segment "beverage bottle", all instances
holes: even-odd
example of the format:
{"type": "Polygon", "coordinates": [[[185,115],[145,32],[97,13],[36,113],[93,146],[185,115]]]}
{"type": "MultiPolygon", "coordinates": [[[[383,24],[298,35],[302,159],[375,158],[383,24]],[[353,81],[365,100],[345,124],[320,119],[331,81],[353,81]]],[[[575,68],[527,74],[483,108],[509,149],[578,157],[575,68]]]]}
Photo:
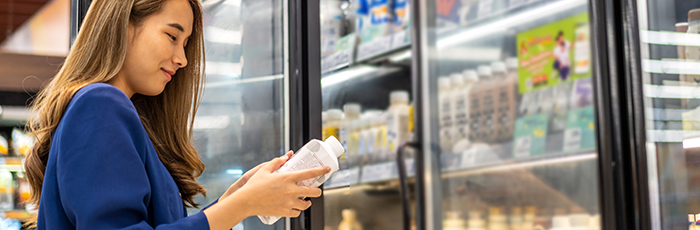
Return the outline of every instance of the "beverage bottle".
{"type": "Polygon", "coordinates": [[[387,131],[387,136],[389,156],[391,159],[395,159],[395,155],[400,145],[404,143],[408,140],[409,133],[408,129],[409,103],[409,94],[405,91],[395,91],[390,93],[390,99],[391,103],[387,111],[386,117],[387,131]]]}
{"type": "Polygon", "coordinates": [[[375,116],[371,119],[372,132],[375,138],[374,141],[375,146],[374,147],[375,161],[380,162],[389,161],[391,160],[389,151],[388,146],[388,133],[387,122],[386,118],[387,114],[379,112],[377,112],[375,116]]]}
{"type": "MultiPolygon", "coordinates": [[[[338,140],[333,135],[324,141],[317,140],[315,139],[310,141],[300,149],[281,167],[274,173],[279,173],[299,171],[309,169],[328,166],[332,169],[330,172],[316,178],[313,178],[298,182],[298,185],[309,187],[317,187],[319,186],[332,176],[332,174],[339,170],[338,159],[344,152],[344,148],[338,140]]],[[[258,216],[261,221],[269,226],[273,224],[281,217],[258,216]]]]}
{"type": "Polygon", "coordinates": [[[466,99],[468,98],[468,91],[465,87],[464,76],[460,73],[455,73],[450,75],[451,85],[452,119],[454,134],[453,140],[456,142],[467,138],[468,131],[464,129],[468,126],[468,111],[466,99]]]}
{"type": "Polygon", "coordinates": [[[488,66],[480,66],[476,69],[480,80],[475,85],[473,90],[471,90],[469,95],[471,102],[470,107],[470,132],[471,140],[477,142],[475,141],[489,142],[492,138],[494,133],[492,129],[493,125],[492,117],[494,112],[494,102],[495,104],[491,87],[492,83],[492,69],[488,66]]]}
{"type": "Polygon", "coordinates": [[[12,174],[9,170],[5,169],[0,169],[0,210],[9,211],[14,209],[14,193],[13,178],[12,174]]]}
{"type": "Polygon", "coordinates": [[[327,115],[326,124],[324,129],[325,135],[323,138],[324,140],[331,136],[335,136],[337,140],[338,139],[340,135],[340,124],[344,116],[342,111],[338,109],[331,109],[327,111],[327,115]]]}
{"type": "Polygon", "coordinates": [[[334,53],[336,41],[341,38],[344,32],[343,29],[344,24],[343,13],[341,6],[342,2],[337,0],[323,0],[320,4],[321,44],[322,42],[321,48],[322,56],[326,56],[334,53]]]}
{"type": "Polygon", "coordinates": [[[508,59],[510,65],[515,64],[515,69],[508,69],[505,63],[501,62],[496,62],[492,63],[492,67],[494,74],[494,81],[498,83],[494,88],[495,97],[497,102],[494,120],[495,119],[496,141],[503,141],[512,140],[514,127],[517,101],[517,71],[514,76],[512,72],[517,70],[517,59],[515,59],[515,63],[513,63],[513,59],[508,59]]]}
{"type": "Polygon", "coordinates": [[[452,101],[451,82],[450,78],[446,77],[439,77],[438,80],[438,95],[439,111],[438,115],[439,119],[439,124],[440,132],[439,130],[440,145],[443,152],[450,151],[453,141],[453,115],[452,108],[453,104],[452,101]]]}
{"type": "Polygon", "coordinates": [[[360,139],[361,139],[361,147],[363,150],[364,157],[363,158],[363,164],[376,163],[375,139],[376,141],[376,129],[373,129],[372,122],[375,116],[381,112],[375,110],[371,110],[366,112],[362,116],[362,122],[361,122],[363,129],[360,139]]]}
{"type": "Polygon", "coordinates": [[[360,119],[361,111],[361,105],[354,103],[349,103],[344,105],[344,113],[345,117],[340,124],[340,142],[345,147],[346,153],[344,157],[341,157],[341,170],[353,166],[351,165],[355,160],[351,158],[357,157],[357,153],[356,148],[357,142],[352,140],[353,127],[356,121],[360,119]]]}
{"type": "Polygon", "coordinates": [[[356,216],[356,212],[352,209],[346,209],[342,210],[342,219],[338,227],[338,230],[361,230],[363,229],[356,216]]]}

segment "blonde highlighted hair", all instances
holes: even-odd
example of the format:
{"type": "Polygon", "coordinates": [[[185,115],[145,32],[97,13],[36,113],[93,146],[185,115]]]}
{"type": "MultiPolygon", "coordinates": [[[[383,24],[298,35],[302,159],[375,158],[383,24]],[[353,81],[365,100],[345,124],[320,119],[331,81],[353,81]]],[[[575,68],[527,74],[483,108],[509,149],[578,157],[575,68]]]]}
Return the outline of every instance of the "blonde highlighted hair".
{"type": "MultiPolygon", "coordinates": [[[[138,26],[149,16],[161,11],[167,0],[94,0],[91,4],[76,40],[59,72],[37,96],[32,104],[32,108],[38,116],[28,122],[28,129],[38,138],[26,160],[25,166],[31,189],[30,203],[40,205],[42,186],[53,135],[69,103],[76,92],[87,85],[102,82],[110,82],[117,74],[123,65],[127,50],[128,24],[138,26]]],[[[203,65],[204,57],[202,10],[198,0],[188,0],[193,11],[194,18],[192,35],[185,49],[188,65],[176,73],[160,95],[154,96],[134,95],[131,99],[150,138],[161,160],[176,182],[185,206],[190,207],[198,207],[193,198],[198,194],[206,195],[206,191],[195,179],[201,175],[205,167],[199,158],[191,142],[193,122],[201,97],[204,69],[203,65]]]]}

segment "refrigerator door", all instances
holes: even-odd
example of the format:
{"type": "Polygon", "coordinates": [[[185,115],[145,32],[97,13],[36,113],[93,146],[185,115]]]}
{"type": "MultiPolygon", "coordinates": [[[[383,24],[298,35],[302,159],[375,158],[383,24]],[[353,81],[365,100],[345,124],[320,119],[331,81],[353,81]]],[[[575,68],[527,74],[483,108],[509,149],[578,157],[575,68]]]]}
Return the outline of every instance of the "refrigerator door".
{"type": "Polygon", "coordinates": [[[425,177],[425,229],[491,229],[601,229],[599,190],[597,138],[594,93],[592,81],[593,70],[589,15],[589,2],[585,0],[478,0],[434,1],[420,0],[419,5],[419,39],[418,44],[420,67],[421,107],[425,177]]]}
{"type": "Polygon", "coordinates": [[[646,134],[646,150],[649,204],[651,229],[695,229],[699,227],[700,211],[700,150],[700,76],[700,2],[677,0],[637,0],[636,6],[638,33],[631,33],[638,36],[641,66],[641,78],[645,119],[643,123],[646,134]]]}
{"type": "MultiPolygon", "coordinates": [[[[288,107],[285,103],[287,73],[286,52],[284,48],[286,28],[283,26],[285,14],[285,1],[281,0],[260,1],[256,0],[208,0],[203,2],[204,16],[204,31],[206,62],[206,78],[203,97],[194,121],[194,145],[207,168],[198,180],[207,190],[207,198],[199,197],[197,201],[205,205],[216,200],[239,178],[249,169],[283,154],[289,149],[288,124],[288,107]]],[[[286,217],[271,226],[262,224],[256,216],[247,219],[232,229],[286,229],[286,217]]]]}
{"type": "MultiPolygon", "coordinates": [[[[323,219],[311,219],[315,222],[320,221],[325,230],[359,230],[363,229],[382,230],[406,229],[412,225],[410,212],[406,212],[408,206],[412,206],[414,200],[401,198],[407,197],[410,189],[402,188],[397,161],[397,152],[400,145],[411,140],[412,126],[411,110],[412,92],[409,17],[410,1],[362,0],[321,0],[319,5],[321,68],[321,87],[323,115],[322,138],[336,136],[345,147],[346,153],[339,158],[339,170],[324,184],[323,209],[323,219]]],[[[406,154],[407,177],[414,175],[412,154],[406,154]]],[[[409,179],[404,185],[411,187],[413,182],[409,179]]]]}

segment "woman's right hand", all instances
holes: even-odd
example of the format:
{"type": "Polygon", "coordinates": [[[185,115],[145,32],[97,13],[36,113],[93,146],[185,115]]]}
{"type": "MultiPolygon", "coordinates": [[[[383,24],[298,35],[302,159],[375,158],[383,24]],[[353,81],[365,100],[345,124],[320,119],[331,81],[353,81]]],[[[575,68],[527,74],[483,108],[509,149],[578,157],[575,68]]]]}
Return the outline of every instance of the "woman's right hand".
{"type": "Polygon", "coordinates": [[[301,197],[320,197],[322,192],[320,188],[311,188],[297,185],[298,182],[320,176],[330,172],[330,167],[323,167],[293,172],[277,173],[273,173],[278,169],[288,160],[289,154],[276,158],[267,163],[256,173],[248,180],[248,182],[232,195],[243,199],[247,213],[251,216],[255,215],[268,216],[293,217],[298,217],[301,211],[308,209],[312,203],[299,198],[301,197]]]}

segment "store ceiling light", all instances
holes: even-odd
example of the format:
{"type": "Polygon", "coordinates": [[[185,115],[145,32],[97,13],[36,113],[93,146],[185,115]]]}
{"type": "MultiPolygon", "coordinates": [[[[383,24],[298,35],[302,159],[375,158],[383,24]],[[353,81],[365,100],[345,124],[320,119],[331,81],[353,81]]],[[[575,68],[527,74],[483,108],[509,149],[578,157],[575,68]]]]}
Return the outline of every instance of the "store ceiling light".
{"type": "Polygon", "coordinates": [[[569,1],[565,0],[561,0],[531,10],[527,10],[521,13],[510,15],[508,17],[470,29],[463,30],[462,32],[456,33],[438,40],[436,45],[438,49],[450,48],[455,45],[461,44],[499,32],[505,32],[507,29],[521,25],[562,12],[582,6],[588,3],[588,1],[582,0],[569,1]]]}
{"type": "Polygon", "coordinates": [[[228,169],[227,171],[226,169],[226,174],[233,175],[235,177],[241,177],[243,174],[243,170],[239,169],[228,169]]]}
{"type": "Polygon", "coordinates": [[[696,148],[700,147],[700,137],[695,137],[697,138],[691,138],[683,140],[683,148],[685,149],[689,149],[696,148]]]}
{"type": "Polygon", "coordinates": [[[230,30],[212,26],[208,26],[204,28],[205,34],[205,39],[210,42],[218,43],[233,44],[241,44],[242,36],[241,31],[230,30]]]}
{"type": "Polygon", "coordinates": [[[321,83],[322,88],[327,87],[344,82],[362,76],[369,74],[378,70],[378,68],[373,66],[361,65],[362,66],[357,66],[349,68],[322,78],[321,83]]]}

